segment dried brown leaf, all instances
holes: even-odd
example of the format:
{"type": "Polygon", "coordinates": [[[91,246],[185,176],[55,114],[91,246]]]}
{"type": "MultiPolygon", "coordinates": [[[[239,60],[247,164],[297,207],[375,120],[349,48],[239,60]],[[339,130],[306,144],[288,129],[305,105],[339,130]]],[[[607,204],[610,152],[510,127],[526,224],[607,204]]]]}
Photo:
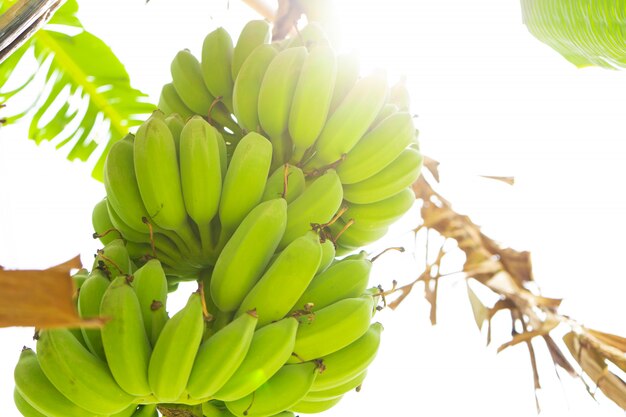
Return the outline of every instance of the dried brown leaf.
{"type": "Polygon", "coordinates": [[[99,320],[82,320],[78,315],[73,301],[74,285],[70,277],[70,270],[81,268],[80,260],[78,256],[67,262],[44,270],[7,270],[0,267],[0,318],[0,327],[19,326],[33,326],[39,328],[88,326],[93,327],[101,324],[99,320]]]}
{"type": "Polygon", "coordinates": [[[439,162],[427,156],[424,156],[423,162],[423,166],[430,172],[435,180],[435,181],[439,182],[440,178],[438,168],[440,164],[439,162]]]}
{"type": "Polygon", "coordinates": [[[510,176],[495,176],[481,175],[479,176],[488,179],[490,179],[503,182],[509,185],[514,185],[515,179],[514,177],[510,176]]]}
{"type": "Polygon", "coordinates": [[[522,342],[528,342],[534,338],[534,337],[547,335],[551,330],[555,328],[558,322],[553,323],[544,323],[544,326],[538,329],[532,330],[517,334],[513,336],[512,340],[501,345],[497,350],[498,354],[499,353],[507,348],[518,344],[522,342]]]}
{"type": "Polygon", "coordinates": [[[608,367],[605,361],[606,358],[592,346],[585,342],[584,336],[569,332],[563,338],[566,345],[583,370],[595,383],[605,395],[623,409],[626,409],[626,383],[616,375],[609,371],[608,367]]]}
{"type": "Polygon", "coordinates": [[[481,301],[476,294],[471,288],[468,281],[466,281],[466,286],[469,300],[472,310],[474,319],[479,330],[481,329],[486,319],[489,314],[489,310],[481,301]]]}
{"type": "Polygon", "coordinates": [[[548,335],[544,335],[543,338],[549,351],[554,364],[559,366],[563,369],[572,377],[578,377],[578,373],[574,369],[573,367],[566,358],[561,350],[552,337],[548,335]]]}
{"type": "Polygon", "coordinates": [[[622,349],[625,340],[618,336],[597,331],[590,329],[584,329],[581,336],[587,344],[591,345],[607,359],[612,362],[623,371],[626,372],[626,354],[622,349]]]}
{"type": "Polygon", "coordinates": [[[606,345],[611,346],[622,351],[626,353],[626,338],[619,336],[607,333],[601,332],[596,330],[585,328],[585,333],[592,336],[599,341],[606,345]]]}

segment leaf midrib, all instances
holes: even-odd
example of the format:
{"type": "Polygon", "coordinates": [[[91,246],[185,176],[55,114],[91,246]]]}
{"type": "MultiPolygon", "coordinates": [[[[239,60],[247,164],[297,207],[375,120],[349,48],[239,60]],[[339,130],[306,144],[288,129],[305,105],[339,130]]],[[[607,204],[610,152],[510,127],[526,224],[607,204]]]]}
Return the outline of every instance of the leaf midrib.
{"type": "Polygon", "coordinates": [[[115,131],[119,138],[128,132],[128,128],[124,124],[124,119],[98,90],[96,86],[88,80],[88,76],[75,61],[53,37],[44,30],[40,30],[35,34],[36,40],[40,42],[55,54],[54,58],[76,84],[82,87],[84,92],[88,94],[91,100],[104,115],[104,117],[110,120],[111,130],[115,131]]]}

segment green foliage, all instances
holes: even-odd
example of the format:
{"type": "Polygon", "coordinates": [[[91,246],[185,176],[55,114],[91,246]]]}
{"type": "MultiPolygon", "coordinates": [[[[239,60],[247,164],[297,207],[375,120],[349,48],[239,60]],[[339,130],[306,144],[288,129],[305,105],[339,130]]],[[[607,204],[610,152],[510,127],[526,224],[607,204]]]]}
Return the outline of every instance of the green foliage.
{"type": "Polygon", "coordinates": [[[550,46],[578,67],[595,66],[614,69],[626,67],[626,0],[521,0],[524,23],[536,38],[550,46]]]}
{"type": "MultiPolygon", "coordinates": [[[[76,15],[78,8],[77,0],[69,0],[56,13],[44,28],[40,30],[6,60],[0,68],[0,93],[0,104],[6,104],[7,124],[30,116],[29,138],[39,143],[46,141],[55,141],[57,148],[69,147],[68,159],[86,160],[99,148],[105,148],[92,173],[95,178],[101,180],[104,160],[111,144],[125,136],[131,127],[139,124],[156,107],[146,102],[146,94],[131,87],[129,77],[123,65],[104,42],[84,29],[76,15]],[[22,100],[21,96],[27,99],[28,105],[26,109],[17,109],[12,106],[12,100],[22,100]],[[36,65],[28,65],[28,60],[34,58],[36,65]],[[7,88],[8,81],[12,87],[7,88]]],[[[6,9],[9,2],[3,2],[2,9],[6,9]]]]}

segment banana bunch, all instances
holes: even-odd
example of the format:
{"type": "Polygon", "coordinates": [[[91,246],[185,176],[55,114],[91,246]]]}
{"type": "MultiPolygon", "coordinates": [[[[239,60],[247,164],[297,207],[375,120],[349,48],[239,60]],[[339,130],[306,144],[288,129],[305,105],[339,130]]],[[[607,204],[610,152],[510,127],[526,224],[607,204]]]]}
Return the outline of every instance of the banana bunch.
{"type": "Polygon", "coordinates": [[[38,332],[36,352],[25,347],[15,368],[15,403],[24,416],[70,417],[75,416],[155,416],[155,406],[201,405],[204,415],[249,417],[293,416],[293,412],[320,412],[336,404],[343,395],[361,384],[378,348],[382,326],[378,323],[371,324],[378,298],[367,288],[371,264],[364,253],[334,261],[334,246],[328,241],[321,242],[317,232],[310,231],[293,240],[281,251],[274,254],[285,228],[286,201],[278,197],[259,204],[246,216],[221,254],[212,273],[204,276],[200,291],[191,294],[186,305],[171,317],[167,314],[168,280],[160,260],[151,259],[139,268],[133,267],[126,245],[119,239],[112,240],[97,254],[93,271],[80,270],[72,279],[80,285],[76,302],[81,318],[106,318],[102,328],[48,329],[38,332]],[[274,241],[251,245],[245,239],[257,241],[273,230],[281,230],[266,238],[274,241]],[[275,222],[282,221],[282,229],[275,222]]]}
{"type": "Polygon", "coordinates": [[[271,170],[275,171],[286,163],[301,170],[308,183],[330,170],[336,170],[343,190],[341,221],[325,231],[339,246],[339,254],[351,252],[384,236],[390,225],[408,211],[413,201],[409,188],[420,174],[422,159],[417,142],[404,79],[392,86],[388,86],[385,73],[380,71],[359,77],[359,63],[355,54],[336,54],[320,26],[311,22],[296,37],[276,43],[269,43],[270,27],[265,21],[251,21],[243,29],[235,46],[227,32],[220,28],[208,34],[204,41],[200,63],[187,51],[179,52],[172,65],[173,83],[164,87],[159,106],[166,114],[178,112],[184,119],[196,113],[208,119],[223,135],[231,151],[246,132],[256,132],[267,138],[272,146],[271,170]],[[193,95],[202,95],[204,104],[191,105],[193,95]],[[192,67],[184,71],[174,69],[192,67]],[[210,106],[212,113],[207,115],[210,106]]]}

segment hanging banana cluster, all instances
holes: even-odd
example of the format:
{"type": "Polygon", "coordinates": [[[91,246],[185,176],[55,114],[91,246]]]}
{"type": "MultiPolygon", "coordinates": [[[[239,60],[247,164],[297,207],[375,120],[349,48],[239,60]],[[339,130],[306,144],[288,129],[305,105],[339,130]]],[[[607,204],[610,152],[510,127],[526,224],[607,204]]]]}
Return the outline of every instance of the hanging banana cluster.
{"type": "MultiPolygon", "coordinates": [[[[204,278],[204,285],[212,291],[192,293],[184,307],[170,318],[167,312],[168,281],[160,262],[154,258],[136,269],[121,239],[113,240],[97,255],[92,272],[82,271],[73,278],[78,287],[77,308],[82,318],[103,317],[109,319],[101,329],[49,329],[38,332],[37,353],[25,347],[15,369],[15,403],[24,416],[70,417],[123,416],[157,416],[156,406],[178,404],[201,405],[204,416],[235,416],[240,417],[293,416],[293,412],[314,413],[331,408],[347,392],[360,386],[379,346],[382,325],[371,322],[378,299],[376,290],[367,288],[371,262],[361,253],[336,262],[333,251],[326,251],[314,232],[310,232],[292,241],[267,267],[267,259],[253,269],[244,263],[230,263],[230,269],[204,278]]],[[[225,249],[218,261],[228,262],[232,260],[225,249]]]]}

